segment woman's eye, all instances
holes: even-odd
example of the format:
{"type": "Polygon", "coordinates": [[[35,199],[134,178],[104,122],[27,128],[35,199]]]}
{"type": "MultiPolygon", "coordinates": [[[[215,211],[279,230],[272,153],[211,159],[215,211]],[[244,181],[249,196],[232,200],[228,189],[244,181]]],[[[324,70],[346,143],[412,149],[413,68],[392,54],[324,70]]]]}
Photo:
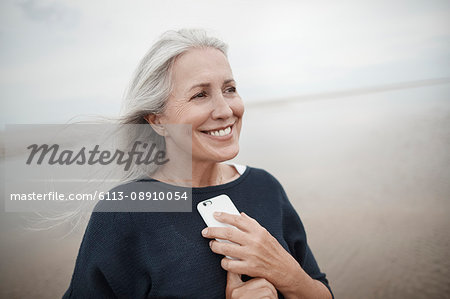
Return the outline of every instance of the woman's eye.
{"type": "Polygon", "coordinates": [[[231,87],[225,90],[228,92],[236,92],[236,88],[235,87],[231,87]]]}
{"type": "Polygon", "coordinates": [[[206,93],[204,92],[200,92],[202,93],[199,93],[193,96],[191,99],[205,97],[206,95],[206,93]]]}

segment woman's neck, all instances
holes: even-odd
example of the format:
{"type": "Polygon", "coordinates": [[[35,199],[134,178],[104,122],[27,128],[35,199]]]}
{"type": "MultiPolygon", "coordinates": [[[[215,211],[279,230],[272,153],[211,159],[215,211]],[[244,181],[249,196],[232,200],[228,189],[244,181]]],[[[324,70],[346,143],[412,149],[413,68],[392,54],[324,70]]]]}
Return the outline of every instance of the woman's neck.
{"type": "Polygon", "coordinates": [[[239,174],[233,166],[222,163],[210,161],[192,161],[192,167],[191,176],[188,175],[189,165],[180,166],[170,162],[160,168],[152,177],[163,182],[179,185],[194,187],[204,187],[225,184],[239,177],[239,174]]]}
{"type": "Polygon", "coordinates": [[[189,151],[171,143],[166,145],[167,157],[169,158],[167,163],[163,165],[162,164],[153,176],[156,179],[165,182],[180,186],[201,187],[220,185],[231,181],[240,176],[235,167],[215,161],[195,159],[189,151]]]}
{"type": "Polygon", "coordinates": [[[192,187],[201,187],[219,185],[226,183],[232,180],[236,177],[237,171],[232,166],[225,164],[217,162],[211,162],[193,162],[192,169],[192,187]]]}

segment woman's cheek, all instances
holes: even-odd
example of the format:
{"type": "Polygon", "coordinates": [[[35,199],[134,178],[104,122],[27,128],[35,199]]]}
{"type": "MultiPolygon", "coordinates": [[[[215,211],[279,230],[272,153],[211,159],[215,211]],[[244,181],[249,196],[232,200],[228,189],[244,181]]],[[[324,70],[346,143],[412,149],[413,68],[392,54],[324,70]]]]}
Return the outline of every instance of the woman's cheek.
{"type": "Polygon", "coordinates": [[[244,104],[240,96],[237,96],[233,102],[233,110],[235,115],[239,117],[242,117],[244,113],[245,107],[244,109],[244,104]]]}

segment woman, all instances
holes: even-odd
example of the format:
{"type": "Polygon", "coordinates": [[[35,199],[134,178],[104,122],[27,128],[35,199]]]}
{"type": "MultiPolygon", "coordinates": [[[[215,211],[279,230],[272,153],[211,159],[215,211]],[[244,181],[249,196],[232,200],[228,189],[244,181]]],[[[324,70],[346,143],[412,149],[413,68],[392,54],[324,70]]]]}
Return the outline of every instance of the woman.
{"type": "MultiPolygon", "coordinates": [[[[239,150],[238,142],[244,110],[226,54],[227,48],[223,42],[207,35],[203,30],[183,30],[166,32],[142,60],[126,97],[124,123],[133,124],[150,124],[152,129],[163,138],[168,157],[176,160],[182,147],[176,135],[164,131],[165,124],[190,124],[192,128],[192,213],[93,213],[83,239],[70,286],[63,298],[284,298],[333,298],[325,274],[321,272],[307,243],[303,225],[278,181],[263,169],[221,163],[235,157],[239,150]],[[206,228],[195,208],[198,202],[221,194],[227,194],[242,213],[238,216],[225,213],[216,216],[217,220],[239,228],[206,228]],[[234,243],[219,243],[214,238],[229,240],[234,243]],[[237,259],[230,259],[223,256],[231,256],[237,259]]],[[[168,175],[168,166],[162,165],[148,177],[126,184],[128,190],[154,182],[174,184],[168,175]]]]}

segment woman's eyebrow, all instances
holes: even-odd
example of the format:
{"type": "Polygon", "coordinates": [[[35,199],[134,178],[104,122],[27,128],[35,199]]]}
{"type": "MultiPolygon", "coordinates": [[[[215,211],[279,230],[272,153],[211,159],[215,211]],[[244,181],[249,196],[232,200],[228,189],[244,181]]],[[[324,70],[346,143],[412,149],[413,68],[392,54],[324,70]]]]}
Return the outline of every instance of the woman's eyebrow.
{"type": "MultiPolygon", "coordinates": [[[[208,83],[198,83],[200,84],[196,84],[192,86],[189,90],[190,91],[197,87],[208,87],[212,84],[208,83]]],[[[235,81],[234,79],[226,79],[228,80],[224,80],[223,85],[225,85],[232,82],[236,82],[235,81]]]]}
{"type": "Polygon", "coordinates": [[[228,79],[224,81],[223,84],[224,85],[225,85],[232,82],[235,83],[235,80],[233,79],[228,79]]]}

